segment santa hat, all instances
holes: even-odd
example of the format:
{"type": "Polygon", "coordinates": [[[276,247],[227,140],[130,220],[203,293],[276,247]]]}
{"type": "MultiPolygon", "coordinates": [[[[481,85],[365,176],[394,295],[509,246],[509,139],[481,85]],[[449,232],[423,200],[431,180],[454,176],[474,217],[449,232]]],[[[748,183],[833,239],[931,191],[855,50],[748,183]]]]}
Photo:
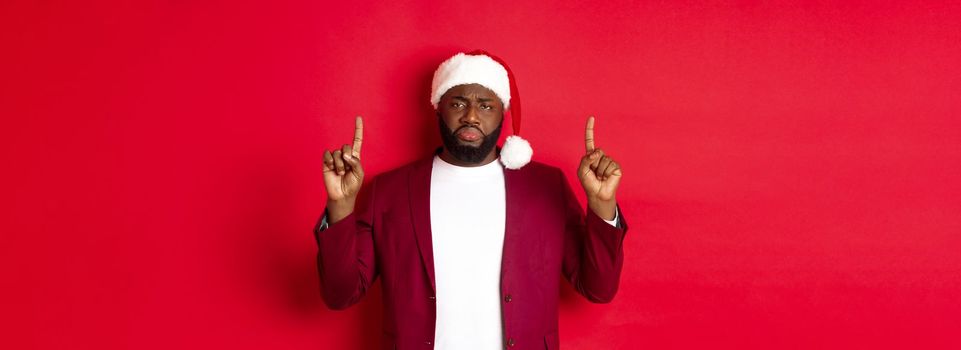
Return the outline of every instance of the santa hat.
{"type": "Polygon", "coordinates": [[[513,74],[503,60],[482,50],[477,50],[467,53],[459,53],[440,64],[433,76],[431,98],[431,103],[436,111],[441,97],[451,88],[459,85],[470,84],[479,84],[493,91],[503,103],[505,108],[509,110],[512,122],[513,135],[507,136],[500,153],[500,161],[507,169],[519,169],[530,162],[533,151],[529,143],[519,136],[521,123],[520,99],[513,74]]]}

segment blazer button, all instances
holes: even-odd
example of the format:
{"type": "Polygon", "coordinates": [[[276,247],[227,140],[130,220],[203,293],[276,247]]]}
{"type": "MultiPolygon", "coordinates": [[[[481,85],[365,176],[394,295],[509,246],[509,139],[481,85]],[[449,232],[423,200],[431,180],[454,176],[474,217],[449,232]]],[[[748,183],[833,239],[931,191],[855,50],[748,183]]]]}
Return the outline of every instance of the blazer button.
{"type": "Polygon", "coordinates": [[[513,347],[515,344],[515,340],[514,342],[513,338],[509,338],[508,341],[507,345],[510,347],[513,347]]]}
{"type": "Polygon", "coordinates": [[[428,296],[429,300],[434,301],[436,300],[436,297],[434,296],[429,296],[429,298],[428,296]]]}
{"type": "Polygon", "coordinates": [[[428,345],[432,345],[432,341],[425,341],[425,344],[428,345]]]}
{"type": "Polygon", "coordinates": [[[512,296],[509,294],[507,294],[504,298],[505,302],[511,302],[512,300],[512,296]]]}

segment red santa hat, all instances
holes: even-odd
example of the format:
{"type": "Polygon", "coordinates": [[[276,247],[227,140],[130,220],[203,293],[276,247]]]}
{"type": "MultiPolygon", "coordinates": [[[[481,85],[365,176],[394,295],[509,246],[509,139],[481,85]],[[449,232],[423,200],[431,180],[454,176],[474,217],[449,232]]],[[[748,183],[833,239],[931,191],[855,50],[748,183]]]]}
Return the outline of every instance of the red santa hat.
{"type": "Polygon", "coordinates": [[[513,135],[507,136],[501,150],[499,159],[504,166],[509,169],[519,169],[530,162],[533,151],[529,143],[519,136],[521,123],[520,99],[513,74],[503,60],[482,50],[477,50],[467,53],[459,53],[440,64],[433,76],[431,98],[431,103],[436,111],[440,99],[449,89],[459,85],[470,84],[479,84],[493,91],[500,99],[509,111],[512,122],[513,135]]]}

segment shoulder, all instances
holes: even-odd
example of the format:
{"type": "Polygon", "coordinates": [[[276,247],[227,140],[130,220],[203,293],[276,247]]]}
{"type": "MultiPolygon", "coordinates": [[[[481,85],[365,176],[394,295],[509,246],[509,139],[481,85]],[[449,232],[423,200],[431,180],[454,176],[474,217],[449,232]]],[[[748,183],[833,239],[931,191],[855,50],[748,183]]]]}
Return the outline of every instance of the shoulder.
{"type": "Polygon", "coordinates": [[[511,176],[525,183],[531,184],[538,187],[557,188],[554,186],[565,185],[567,180],[562,170],[555,166],[535,161],[532,161],[520,169],[514,170],[504,170],[511,176]]]}
{"type": "Polygon", "coordinates": [[[516,170],[507,170],[510,171],[515,171],[519,173],[525,174],[529,176],[555,176],[562,173],[561,169],[555,166],[543,163],[536,161],[532,161],[520,169],[516,170]]]}
{"type": "Polygon", "coordinates": [[[429,175],[432,158],[421,158],[384,172],[374,176],[372,183],[374,183],[381,188],[390,188],[402,185],[406,186],[411,176],[421,176],[414,173],[426,171],[428,175],[429,175]]]}

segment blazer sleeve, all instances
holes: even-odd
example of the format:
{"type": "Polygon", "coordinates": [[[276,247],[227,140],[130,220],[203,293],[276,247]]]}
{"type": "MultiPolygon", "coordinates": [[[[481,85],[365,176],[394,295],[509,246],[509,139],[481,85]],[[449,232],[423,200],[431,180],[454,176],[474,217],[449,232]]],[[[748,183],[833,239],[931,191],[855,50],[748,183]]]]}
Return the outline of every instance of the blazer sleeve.
{"type": "Polygon", "coordinates": [[[314,232],[318,249],[317,260],[322,298],[330,309],[341,310],[357,303],[376,280],[378,276],[373,237],[376,187],[376,177],[370,186],[371,192],[369,196],[360,196],[359,201],[353,213],[334,224],[326,225],[326,209],[314,232]]]}
{"type": "Polygon", "coordinates": [[[565,239],[562,271],[565,277],[574,287],[576,291],[593,303],[607,303],[613,300],[618,288],[623,264],[623,241],[627,231],[627,222],[624,214],[618,206],[618,227],[612,226],[589,209],[586,214],[574,194],[565,176],[559,172],[563,189],[563,202],[565,206],[565,239]]]}

